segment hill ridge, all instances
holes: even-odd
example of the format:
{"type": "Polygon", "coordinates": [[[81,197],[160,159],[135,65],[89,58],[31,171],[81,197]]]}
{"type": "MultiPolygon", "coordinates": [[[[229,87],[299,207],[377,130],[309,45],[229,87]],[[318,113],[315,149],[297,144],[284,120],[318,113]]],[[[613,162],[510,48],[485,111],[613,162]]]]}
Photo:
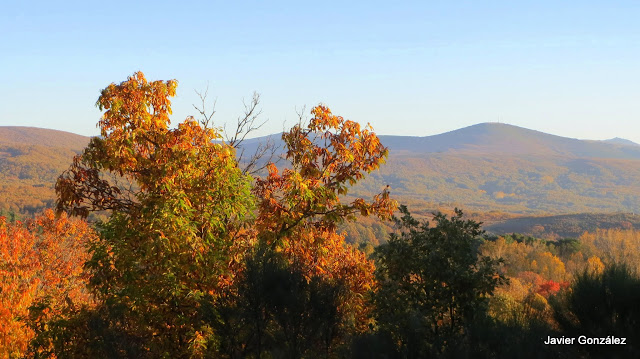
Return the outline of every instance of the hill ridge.
{"type": "MultiPolygon", "coordinates": [[[[512,154],[517,153],[534,153],[535,147],[531,147],[532,140],[547,144],[551,141],[557,141],[551,149],[558,154],[567,154],[567,149],[562,147],[581,146],[590,145],[598,149],[616,149],[629,147],[633,148],[640,145],[632,141],[618,137],[606,140],[599,140],[579,139],[557,135],[502,122],[483,122],[432,135],[418,136],[390,135],[378,134],[385,145],[395,150],[409,150],[413,152],[443,152],[448,150],[469,151],[484,151],[480,146],[496,145],[495,140],[503,140],[512,145],[519,141],[520,146],[510,147],[508,152],[512,154]],[[529,148],[521,145],[528,144],[529,148]]],[[[85,136],[66,131],[30,126],[0,126],[0,143],[14,143],[33,144],[68,148],[86,144],[90,137],[85,136]],[[55,140],[64,137],[65,141],[55,140]]],[[[261,142],[268,138],[279,139],[281,133],[276,133],[244,140],[246,144],[250,146],[261,142]]],[[[489,151],[485,147],[484,152],[494,153],[499,152],[495,148],[489,151]]],[[[538,154],[549,154],[548,150],[538,151],[538,154]]],[[[620,158],[627,158],[627,152],[620,158]]],[[[584,153],[590,156],[594,153],[584,153]]]]}
{"type": "Polygon", "coordinates": [[[89,137],[80,135],[70,132],[53,129],[49,129],[37,127],[25,126],[0,126],[0,144],[11,144],[34,145],[50,147],[68,148],[78,152],[83,149],[89,141],[89,137]]]}
{"type": "MultiPolygon", "coordinates": [[[[455,206],[482,211],[499,211],[524,214],[583,212],[606,212],[617,211],[640,212],[640,146],[621,145],[602,141],[573,139],[501,123],[482,123],[437,135],[417,137],[379,135],[381,142],[390,148],[388,163],[369,175],[367,179],[350,190],[351,195],[368,197],[387,185],[391,186],[393,196],[401,203],[424,208],[455,206]]],[[[18,197],[17,187],[50,188],[49,192],[39,195],[42,204],[53,199],[52,187],[58,174],[68,167],[74,154],[79,152],[90,138],[61,131],[20,127],[0,127],[0,185],[4,185],[2,195],[14,198],[11,203],[24,203],[18,197]]],[[[246,153],[250,154],[269,135],[248,140],[242,144],[246,153]]],[[[40,208],[45,205],[33,203],[32,208],[40,208]]],[[[269,137],[281,143],[277,134],[269,137]]],[[[0,202],[0,209],[8,207],[0,202]]]]}
{"type": "MultiPolygon", "coordinates": [[[[585,140],[561,136],[504,123],[485,122],[434,135],[422,136],[378,135],[382,143],[390,149],[390,153],[399,155],[414,154],[453,153],[471,155],[518,155],[555,156],[584,158],[640,159],[640,146],[594,140],[585,140]]],[[[280,142],[278,134],[274,134],[246,140],[243,146],[249,153],[269,137],[280,142]]]]}

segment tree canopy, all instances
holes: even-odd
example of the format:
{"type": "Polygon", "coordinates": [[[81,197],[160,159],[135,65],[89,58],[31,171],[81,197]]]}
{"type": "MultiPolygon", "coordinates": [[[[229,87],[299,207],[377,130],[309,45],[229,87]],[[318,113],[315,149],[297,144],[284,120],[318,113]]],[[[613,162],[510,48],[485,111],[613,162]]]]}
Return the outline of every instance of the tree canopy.
{"type": "Polygon", "coordinates": [[[403,230],[400,234],[393,234],[388,242],[375,249],[378,262],[376,274],[381,286],[375,296],[376,316],[382,331],[390,334],[399,345],[398,351],[405,357],[417,358],[441,354],[444,350],[451,349],[451,342],[463,336],[477,317],[485,312],[489,297],[497,286],[505,281],[498,271],[499,260],[479,255],[478,246],[481,233],[480,224],[472,220],[464,220],[462,211],[456,210],[455,215],[450,218],[443,214],[436,214],[434,218],[435,226],[430,226],[428,222],[422,223],[412,217],[406,207],[400,206],[400,212],[404,215],[397,221],[403,230]]]}
{"type": "Polygon", "coordinates": [[[298,273],[305,282],[324,286],[345,287],[349,290],[333,305],[343,318],[350,318],[352,331],[367,327],[365,295],[373,286],[373,265],[361,252],[344,244],[344,237],[336,232],[336,225],[359,214],[389,217],[396,206],[385,189],[370,202],[359,198],[344,204],[342,198],[351,186],[382,164],[387,152],[371,129],[332,114],[328,107],[321,105],[311,111],[312,117],[306,125],[300,123],[283,134],[289,166],[281,172],[271,163],[266,176],[253,178],[239,168],[234,146],[223,141],[220,133],[209,125],[209,119],[199,122],[191,117],[170,129],[171,97],[176,94],[177,81],[147,81],[140,71],[120,84],[111,84],[102,91],[96,105],[105,112],[99,122],[101,136],[94,138],[57,182],[58,210],[85,217],[96,210],[109,213],[108,220],[99,224],[99,238],[90,249],[92,256],[87,265],[90,272],[90,288],[98,302],[97,307],[78,312],[70,321],[74,326],[50,324],[59,331],[43,331],[38,340],[52,344],[39,352],[64,353],[71,356],[182,357],[211,354],[219,344],[220,335],[205,308],[221,309],[212,304],[230,298],[241,289],[236,278],[243,278],[248,256],[260,245],[283,258],[292,274],[298,273]]]}

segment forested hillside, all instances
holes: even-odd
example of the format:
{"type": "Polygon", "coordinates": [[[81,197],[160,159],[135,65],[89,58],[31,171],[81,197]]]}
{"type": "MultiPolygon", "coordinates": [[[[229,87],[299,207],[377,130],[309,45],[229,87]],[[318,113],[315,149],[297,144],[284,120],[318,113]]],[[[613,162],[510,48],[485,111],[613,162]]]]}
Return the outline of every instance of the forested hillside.
{"type": "Polygon", "coordinates": [[[484,211],[497,210],[516,213],[634,212],[640,211],[640,160],[632,159],[575,158],[571,157],[548,157],[533,155],[496,155],[450,154],[396,155],[392,153],[386,167],[355,189],[355,193],[361,194],[384,185],[389,184],[400,201],[420,200],[442,206],[457,206],[484,211]]]}
{"type": "Polygon", "coordinates": [[[2,126],[0,130],[0,212],[7,214],[12,213],[16,215],[32,215],[44,209],[53,207],[55,196],[53,189],[56,179],[69,165],[74,155],[79,154],[88,142],[90,138],[61,131],[27,127],[16,127],[2,126]]]}
{"type": "Polygon", "coordinates": [[[602,141],[589,141],[560,137],[505,124],[485,123],[434,136],[416,137],[381,136],[381,140],[391,148],[388,164],[361,185],[364,191],[389,183],[399,199],[419,199],[444,205],[456,205],[482,211],[499,210],[515,213],[563,213],[620,211],[625,212],[640,212],[640,146],[614,144],[602,141]]]}
{"type": "MultiPolygon", "coordinates": [[[[380,136],[381,142],[389,147],[389,157],[385,166],[354,188],[353,194],[361,196],[389,185],[394,195],[402,203],[418,204],[422,207],[439,208],[463,207],[475,211],[499,211],[525,214],[597,212],[640,212],[640,146],[624,141],[595,141],[567,138],[499,123],[484,123],[438,135],[422,137],[396,136],[380,136]]],[[[265,138],[248,140],[245,147],[251,151],[260,143],[265,142],[265,138]]]]}

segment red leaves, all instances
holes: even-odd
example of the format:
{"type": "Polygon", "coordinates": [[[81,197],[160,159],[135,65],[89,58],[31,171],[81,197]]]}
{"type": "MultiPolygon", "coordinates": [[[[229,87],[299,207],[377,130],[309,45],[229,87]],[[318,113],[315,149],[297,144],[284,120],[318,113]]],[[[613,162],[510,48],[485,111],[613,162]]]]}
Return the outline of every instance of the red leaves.
{"type": "Polygon", "coordinates": [[[552,280],[548,280],[540,285],[537,291],[537,293],[543,295],[544,297],[548,297],[557,293],[560,289],[564,289],[568,288],[569,284],[570,283],[566,281],[560,282],[556,282],[552,280]]]}

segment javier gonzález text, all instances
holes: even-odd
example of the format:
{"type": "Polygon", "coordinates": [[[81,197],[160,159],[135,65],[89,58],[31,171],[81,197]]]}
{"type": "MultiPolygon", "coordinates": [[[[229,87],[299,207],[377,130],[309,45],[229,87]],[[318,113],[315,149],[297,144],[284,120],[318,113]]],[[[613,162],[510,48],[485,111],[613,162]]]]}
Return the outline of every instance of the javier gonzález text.
{"type": "Polygon", "coordinates": [[[578,337],[554,337],[548,336],[544,343],[544,344],[549,345],[569,345],[573,344],[590,345],[626,345],[626,338],[622,337],[609,336],[605,337],[589,337],[582,335],[578,337]]]}

